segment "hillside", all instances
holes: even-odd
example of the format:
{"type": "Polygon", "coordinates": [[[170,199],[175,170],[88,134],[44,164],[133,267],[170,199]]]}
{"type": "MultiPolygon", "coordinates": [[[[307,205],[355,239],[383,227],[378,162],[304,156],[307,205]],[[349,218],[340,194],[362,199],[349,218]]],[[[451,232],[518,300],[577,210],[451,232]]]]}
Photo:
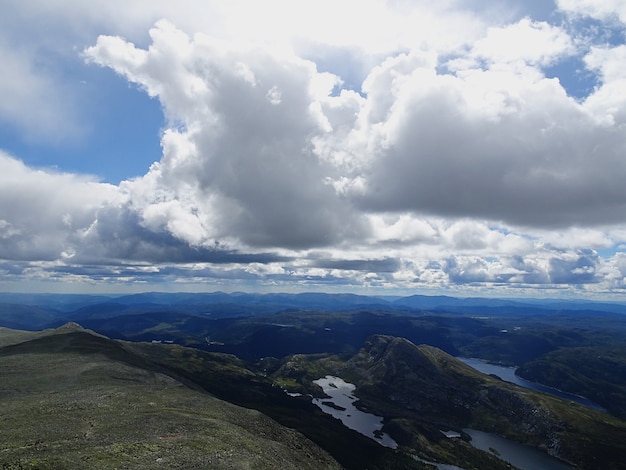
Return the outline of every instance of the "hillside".
{"type": "Polygon", "coordinates": [[[349,358],[329,355],[317,356],[296,355],[285,359],[273,372],[272,377],[283,386],[295,392],[310,393],[320,397],[321,390],[312,381],[328,375],[339,377],[355,385],[360,409],[385,417],[383,431],[392,436],[401,446],[429,459],[470,468],[499,468],[500,462],[485,460],[488,456],[477,454],[464,439],[447,439],[441,430],[454,430],[463,435],[463,428],[472,428],[494,433],[537,447],[581,469],[622,469],[622,458],[626,453],[626,423],[605,413],[550,396],[524,389],[478,372],[437,348],[425,345],[417,346],[405,339],[378,335],[370,338],[359,352],[349,358]]]}
{"type": "Polygon", "coordinates": [[[0,468],[78,469],[91,468],[182,468],[186,469],[201,468],[230,469],[239,468],[271,469],[280,468],[302,469],[341,468],[330,456],[299,433],[281,426],[261,413],[233,405],[209,395],[191,382],[166,369],[160,369],[127,349],[124,345],[73,325],[39,333],[17,332],[0,328],[0,436],[0,468]]]}
{"type": "Polygon", "coordinates": [[[564,348],[551,352],[525,364],[516,371],[518,375],[528,380],[545,384],[561,390],[587,397],[603,405],[610,412],[622,419],[626,419],[626,345],[609,347],[578,347],[564,348]]]}

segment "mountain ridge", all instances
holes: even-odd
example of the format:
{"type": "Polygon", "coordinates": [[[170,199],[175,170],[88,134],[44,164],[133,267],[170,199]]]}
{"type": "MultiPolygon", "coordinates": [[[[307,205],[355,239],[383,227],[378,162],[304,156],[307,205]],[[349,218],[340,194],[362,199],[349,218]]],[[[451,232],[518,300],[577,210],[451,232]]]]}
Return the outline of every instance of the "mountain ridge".
{"type": "MultiPolygon", "coordinates": [[[[2,419],[0,423],[0,467],[5,468],[124,468],[151,469],[158,465],[170,468],[212,468],[221,469],[244,468],[341,468],[329,455],[300,434],[285,428],[258,412],[238,407],[211,396],[197,387],[193,389],[166,370],[152,367],[118,343],[68,324],[65,328],[22,337],[23,341],[0,347],[0,373],[3,378],[0,388],[2,419]]],[[[0,329],[0,336],[9,333],[0,329]]]]}

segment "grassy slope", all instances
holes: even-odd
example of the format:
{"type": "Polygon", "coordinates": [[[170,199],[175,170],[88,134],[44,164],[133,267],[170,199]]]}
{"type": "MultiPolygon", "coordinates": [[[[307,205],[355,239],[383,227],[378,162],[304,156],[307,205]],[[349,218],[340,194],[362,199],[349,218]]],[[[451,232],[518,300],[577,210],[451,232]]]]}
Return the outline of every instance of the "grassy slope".
{"type": "Polygon", "coordinates": [[[74,328],[53,332],[24,334],[0,330],[0,391],[0,468],[135,468],[252,468],[263,469],[286,468],[340,468],[330,457],[297,432],[281,427],[261,413],[235,406],[188,387],[162,372],[141,367],[142,361],[119,344],[74,328]]]}
{"type": "Polygon", "coordinates": [[[426,468],[424,465],[403,453],[395,452],[345,427],[337,420],[325,414],[306,397],[299,399],[290,397],[261,371],[248,370],[249,364],[231,355],[216,353],[210,353],[177,345],[165,345],[128,342],[125,346],[145,359],[159,365],[176,371],[186,378],[201,386],[215,396],[248,408],[256,409],[286,426],[299,431],[332,455],[347,469],[394,470],[426,468]]]}

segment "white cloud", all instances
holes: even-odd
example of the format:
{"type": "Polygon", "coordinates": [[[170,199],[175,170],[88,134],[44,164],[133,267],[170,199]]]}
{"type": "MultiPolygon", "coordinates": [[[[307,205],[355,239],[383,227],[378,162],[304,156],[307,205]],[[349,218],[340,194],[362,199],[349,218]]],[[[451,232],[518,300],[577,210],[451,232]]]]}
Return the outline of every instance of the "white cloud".
{"type": "Polygon", "coordinates": [[[626,23],[626,3],[622,0],[556,0],[557,7],[562,10],[571,14],[590,17],[602,20],[609,20],[613,17],[617,17],[622,23],[626,23]]]}
{"type": "Polygon", "coordinates": [[[626,79],[626,67],[625,63],[626,53],[626,45],[609,48],[605,47],[593,47],[589,53],[585,58],[586,63],[589,68],[598,72],[602,82],[607,83],[626,79]]]}
{"type": "Polygon", "coordinates": [[[437,230],[429,221],[419,218],[412,217],[409,213],[399,215],[389,215],[387,216],[373,215],[370,218],[373,229],[373,236],[376,241],[389,242],[433,244],[438,243],[440,235],[437,230]]]}
{"type": "MultiPolygon", "coordinates": [[[[145,221],[157,213],[170,220],[169,227],[178,227],[177,235],[188,241],[214,236],[236,236],[240,241],[253,246],[305,246],[324,245],[362,231],[365,226],[324,180],[334,169],[318,158],[314,150],[313,140],[328,132],[319,117],[324,104],[319,102],[319,76],[313,64],[291,55],[276,54],[265,50],[240,48],[230,49],[222,42],[201,34],[190,38],[166,22],[159,22],[150,34],[154,41],[148,50],[141,50],[118,38],[100,37],[97,45],[84,51],[90,60],[112,68],[160,99],[170,120],[182,124],[181,130],[169,129],[163,136],[164,158],[144,177],[158,185],[160,190],[179,203],[176,213],[163,214],[161,195],[149,200],[155,189],[142,195],[143,207],[137,207],[145,221]],[[190,219],[207,221],[189,226],[190,219]],[[241,75],[242,65],[249,73],[241,75]],[[185,236],[184,227],[191,229],[185,236]]],[[[145,184],[139,180],[127,186],[145,184]]]]}
{"type": "MultiPolygon", "coordinates": [[[[585,62],[588,68],[598,73],[600,85],[585,101],[585,106],[595,114],[601,122],[616,129],[621,129],[626,121],[626,67],[624,63],[626,56],[626,46],[622,45],[615,47],[593,47],[585,57],[585,62]]],[[[621,134],[615,138],[622,139],[621,134]]]]}
{"type": "Polygon", "coordinates": [[[626,174],[622,161],[624,136],[622,126],[611,124],[590,105],[584,106],[567,95],[557,80],[545,78],[536,68],[516,70],[457,70],[455,75],[440,75],[431,58],[422,54],[404,54],[388,60],[370,74],[364,85],[368,100],[360,115],[361,133],[367,141],[367,157],[362,158],[363,152],[353,151],[363,163],[365,183],[354,197],[359,198],[364,208],[372,210],[412,211],[453,216],[469,215],[516,224],[542,226],[585,225],[597,223],[621,223],[626,200],[624,193],[617,190],[626,174]]]}
{"type": "MultiPolygon", "coordinates": [[[[29,0],[9,9],[20,19],[29,11],[47,25],[53,37],[46,49],[60,51],[71,41],[90,63],[110,68],[160,101],[168,123],[161,136],[162,154],[144,175],[112,187],[85,177],[33,169],[6,155],[1,155],[0,234],[3,244],[1,270],[27,276],[112,280],[160,279],[169,282],[229,279],[234,283],[259,280],[266,285],[334,285],[396,288],[515,285],[519,289],[573,285],[599,291],[625,288],[623,254],[601,257],[598,253],[624,243],[626,110],[624,45],[594,44],[594,38],[578,34],[575,21],[558,25],[532,19],[522,2],[383,2],[271,2],[153,1],[89,3],[61,0],[55,3],[29,0]],[[546,69],[575,58],[599,81],[594,93],[583,99],[570,97],[557,78],[546,78],[546,69]]],[[[37,70],[35,58],[43,50],[32,27],[24,35],[1,19],[0,51],[9,67],[0,84],[0,119],[29,132],[61,133],[79,121],[62,110],[67,90],[55,75],[37,70]]],[[[560,1],[558,6],[573,16],[590,15],[601,21],[624,19],[623,2],[560,1]]]]}
{"type": "Polygon", "coordinates": [[[84,177],[28,168],[20,161],[0,151],[0,226],[3,240],[0,257],[4,259],[23,260],[55,260],[63,253],[73,252],[74,238],[89,227],[96,219],[99,210],[119,201],[119,194],[114,186],[99,183],[84,177]]]}
{"type": "Polygon", "coordinates": [[[574,44],[566,32],[545,22],[533,22],[527,17],[518,22],[502,27],[492,27],[488,29],[486,35],[473,44],[471,56],[484,60],[493,65],[501,66],[507,64],[521,62],[528,65],[538,65],[545,66],[574,52],[574,44]]]}

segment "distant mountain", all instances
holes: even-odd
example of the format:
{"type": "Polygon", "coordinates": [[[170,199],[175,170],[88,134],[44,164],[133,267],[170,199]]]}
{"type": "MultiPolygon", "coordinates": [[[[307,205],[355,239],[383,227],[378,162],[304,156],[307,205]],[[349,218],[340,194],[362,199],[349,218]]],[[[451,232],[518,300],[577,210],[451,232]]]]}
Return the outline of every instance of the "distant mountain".
{"type": "Polygon", "coordinates": [[[0,326],[27,329],[36,329],[48,326],[56,326],[70,320],[79,321],[138,314],[165,312],[222,318],[272,314],[291,311],[349,312],[360,311],[396,313],[420,315],[427,314],[450,314],[470,316],[521,316],[557,314],[574,316],[600,314],[626,315],[626,304],[577,300],[464,298],[416,295],[404,297],[384,296],[380,297],[348,294],[308,293],[291,294],[283,293],[258,294],[238,292],[232,293],[217,292],[207,293],[163,293],[154,292],[128,295],[102,296],[59,294],[22,294],[0,293],[0,326]]]}
{"type": "Polygon", "coordinates": [[[60,311],[70,311],[88,305],[110,301],[114,296],[82,294],[54,294],[4,293],[0,292],[0,302],[48,308],[60,311]]]}
{"type": "Polygon", "coordinates": [[[618,302],[604,302],[581,300],[544,299],[512,299],[482,298],[476,297],[460,298],[444,296],[434,296],[414,295],[393,300],[393,305],[433,311],[443,311],[453,313],[471,313],[488,312],[492,314],[514,313],[519,314],[523,313],[565,311],[611,312],[610,313],[626,314],[626,304],[618,302]]]}
{"type": "Polygon", "coordinates": [[[277,293],[260,294],[239,292],[232,293],[214,292],[212,293],[145,293],[119,297],[115,301],[126,304],[140,304],[147,303],[165,305],[189,306],[194,305],[216,306],[234,304],[249,306],[254,306],[261,312],[279,311],[289,309],[312,309],[334,311],[361,306],[390,305],[389,301],[376,297],[348,294],[304,293],[293,294],[277,293]]]}
{"type": "Polygon", "coordinates": [[[35,330],[43,328],[50,324],[64,314],[58,310],[39,306],[5,302],[0,304],[0,326],[8,328],[19,329],[30,329],[35,330]]]}

